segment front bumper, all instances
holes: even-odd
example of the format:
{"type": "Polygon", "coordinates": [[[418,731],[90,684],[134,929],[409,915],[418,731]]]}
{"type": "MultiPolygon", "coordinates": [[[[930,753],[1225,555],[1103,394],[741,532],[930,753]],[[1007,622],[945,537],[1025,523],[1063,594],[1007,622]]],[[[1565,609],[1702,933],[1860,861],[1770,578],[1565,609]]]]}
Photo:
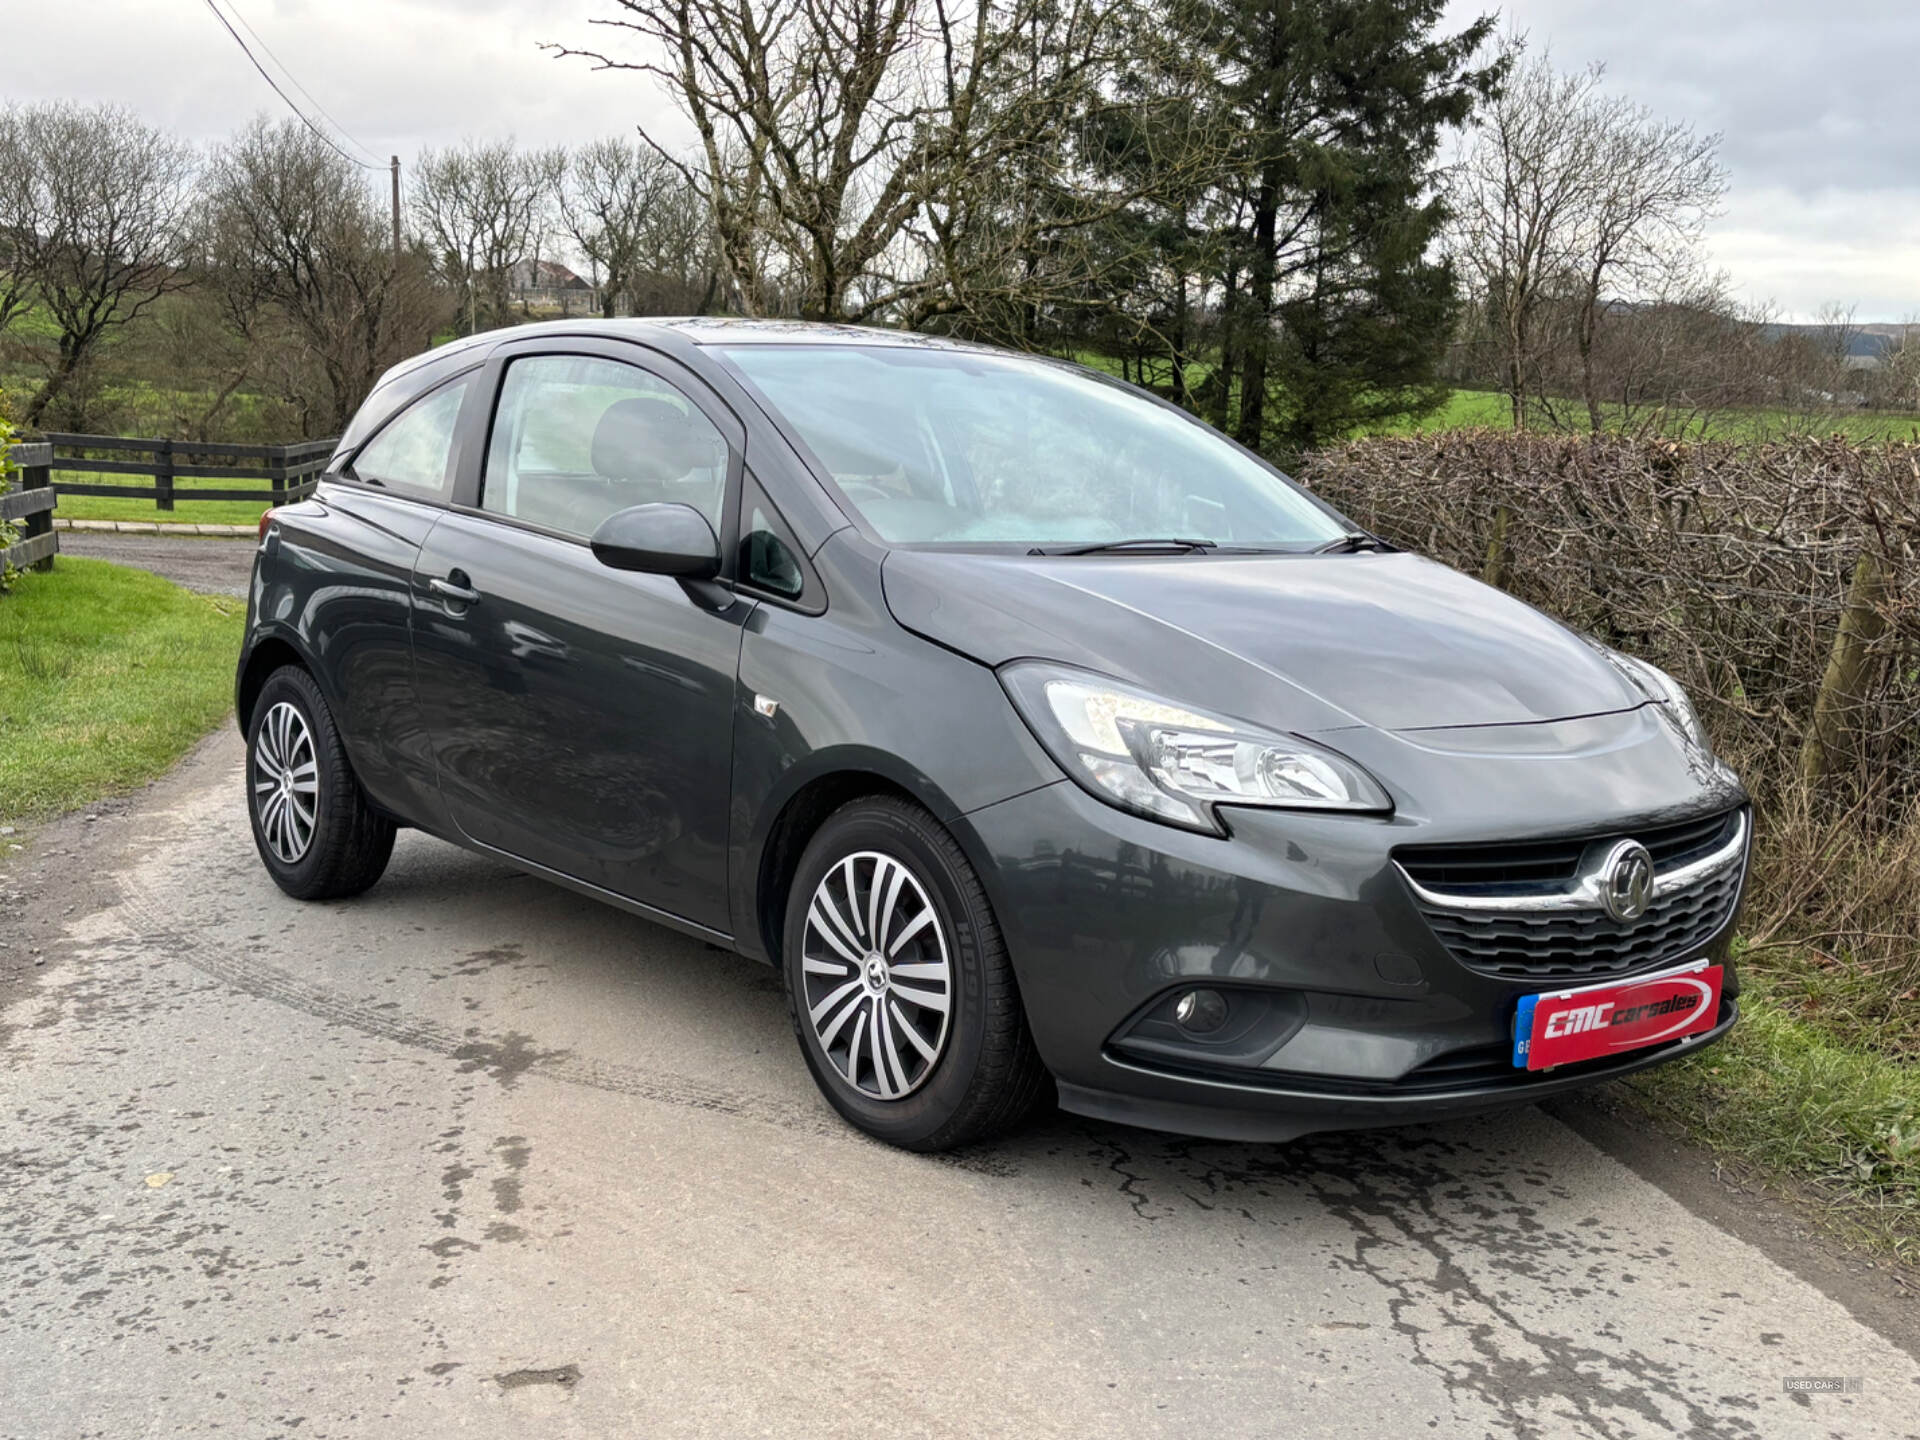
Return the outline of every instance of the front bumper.
{"type": "Polygon", "coordinates": [[[1711,1031],[1615,1060],[1573,1066],[1538,1075],[1516,1070],[1511,1080],[1402,1094],[1357,1087],[1304,1090],[1206,1077],[1180,1077],[1115,1060],[1116,1068],[1129,1072],[1126,1090],[1102,1090],[1062,1081],[1058,1086],[1061,1107],[1074,1113],[1145,1128],[1223,1140],[1280,1142],[1322,1130],[1347,1130],[1430,1122],[1526,1104],[1663,1064],[1722,1038],[1738,1020],[1738,1002],[1723,998],[1719,1019],[1711,1031]]]}
{"type": "MultiPolygon", "coordinates": [[[[1406,1123],[1525,1103],[1665,1062],[1720,1038],[1737,1019],[1737,981],[1729,969],[1722,1012],[1711,1032],[1600,1062],[1529,1074],[1510,1065],[1513,1015],[1521,995],[1570,984],[1506,979],[1468,969],[1437,939],[1390,855],[1397,846],[1457,838],[1423,818],[1232,811],[1230,839],[1179,830],[1114,810],[1065,780],[973,813],[965,821],[1019,978],[1036,1044],[1057,1079],[1063,1109],[1132,1124],[1218,1138],[1279,1141],[1314,1131],[1406,1123]],[[1204,1056],[1136,1044],[1141,1019],[1196,985],[1255,999],[1275,1013],[1247,1039],[1204,1056]]],[[[1738,902],[1722,927],[1688,953],[1725,962],[1738,902]]],[[[1700,807],[1727,803],[1723,794],[1698,796],[1700,807]]]]}

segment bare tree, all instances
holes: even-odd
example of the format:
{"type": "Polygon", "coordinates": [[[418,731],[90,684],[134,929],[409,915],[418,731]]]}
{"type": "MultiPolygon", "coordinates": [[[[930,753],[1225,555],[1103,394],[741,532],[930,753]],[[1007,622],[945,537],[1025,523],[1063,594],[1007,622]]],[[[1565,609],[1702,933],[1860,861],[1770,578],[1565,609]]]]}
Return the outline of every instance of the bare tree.
{"type": "Polygon", "coordinates": [[[1778,328],[1769,349],[1767,368],[1776,393],[1771,397],[1779,413],[1780,427],[1791,434],[1813,434],[1830,424],[1836,410],[1857,408],[1864,402],[1851,359],[1860,330],[1853,308],[1832,301],[1822,306],[1812,324],[1778,328]]]}
{"type": "Polygon", "coordinates": [[[273,125],[258,120],[214,154],[205,187],[205,245],[211,278],[232,329],[249,342],[253,365],[277,371],[281,389],[303,399],[309,428],[329,433],[344,424],[383,369],[425,346],[446,312],[419,256],[392,254],[386,217],[355,167],[295,120],[273,125]]]}
{"type": "Polygon", "coordinates": [[[446,151],[423,150],[414,165],[410,204],[416,226],[428,244],[439,272],[455,293],[469,334],[491,324],[510,323],[510,287],[513,268],[537,259],[551,223],[548,210],[564,168],[564,155],[557,150],[521,151],[510,141],[487,143],[472,141],[446,151]]]}
{"type": "MultiPolygon", "coordinates": [[[[678,168],[643,143],[606,139],[586,144],[568,157],[558,206],[564,227],[590,264],[601,292],[602,316],[611,319],[622,301],[633,311],[643,276],[685,258],[666,253],[668,211],[686,209],[686,186],[678,168]]],[[[677,234],[671,237],[674,244],[698,243],[696,237],[677,234]]]]}
{"type": "Polygon", "coordinates": [[[1590,95],[1580,114],[1592,168],[1576,216],[1575,254],[1578,262],[1575,339],[1580,361],[1580,386],[1592,433],[1603,431],[1603,416],[1595,365],[1596,334],[1609,305],[1662,300],[1695,280],[1706,223],[1716,213],[1727,188],[1727,176],[1718,159],[1719,135],[1700,135],[1687,123],[1656,118],[1646,109],[1619,98],[1590,95]]]}
{"type": "Polygon", "coordinates": [[[1635,435],[1701,436],[1723,422],[1729,410],[1754,407],[1766,402],[1767,345],[1765,315],[1734,298],[1727,275],[1698,266],[1683,266],[1636,287],[1632,300],[1603,299],[1590,318],[1579,293],[1554,313],[1554,333],[1560,337],[1542,374],[1544,386],[1535,399],[1540,411],[1554,427],[1567,430],[1611,428],[1635,435]]]}
{"type": "Polygon", "coordinates": [[[1920,411],[1920,321],[1910,320],[1900,327],[1897,334],[1890,340],[1883,362],[1886,403],[1894,409],[1920,411]]]}
{"type": "Polygon", "coordinates": [[[21,416],[33,428],[110,335],[136,321],[162,297],[188,283],[182,262],[195,156],[188,147],[119,108],[52,103],[24,108],[10,116],[23,178],[9,183],[9,265],[26,276],[57,333],[52,353],[33,356],[47,373],[21,416]]]}
{"type": "Polygon", "coordinates": [[[1566,295],[1579,264],[1578,236],[1597,158],[1597,136],[1586,120],[1602,77],[1598,66],[1570,74],[1555,71],[1547,55],[1526,56],[1523,39],[1511,39],[1502,48],[1513,63],[1504,91],[1482,110],[1452,185],[1456,257],[1475,289],[1484,332],[1495,356],[1516,429],[1528,425],[1528,406],[1547,342],[1547,311],[1555,299],[1566,295]]]}
{"type": "Polygon", "coordinates": [[[675,169],[648,212],[643,241],[644,258],[629,285],[627,302],[632,314],[705,314],[726,295],[725,272],[708,206],[680,172],[675,169]]]}
{"type": "Polygon", "coordinates": [[[26,264],[19,230],[34,204],[36,158],[26,142],[24,118],[19,110],[11,106],[0,110],[0,334],[4,334],[12,320],[29,308],[32,298],[32,276],[26,264]]]}
{"type": "MultiPolygon", "coordinates": [[[[1602,332],[1611,325],[1651,336],[1659,326],[1613,324],[1636,310],[1652,310],[1665,318],[1722,312],[1723,289],[1699,260],[1704,230],[1724,196],[1728,180],[1718,158],[1719,138],[1602,92],[1600,66],[1569,74],[1555,70],[1549,55],[1527,56],[1518,39],[1505,42],[1515,62],[1506,91],[1483,112],[1456,178],[1456,248],[1477,289],[1485,324],[1497,351],[1516,426],[1526,426],[1530,398],[1547,385],[1578,396],[1591,431],[1604,429],[1611,386],[1601,364],[1602,332]]],[[[1550,411],[1552,393],[1540,393],[1550,411]]]]}
{"type": "Polygon", "coordinates": [[[617,15],[594,21],[640,39],[644,58],[631,60],[555,45],[553,52],[655,77],[694,127],[699,151],[690,164],[656,145],[704,199],[737,302],[750,313],[769,313],[789,294],[801,314],[815,319],[857,320],[915,303],[944,282],[921,265],[902,267],[927,249],[906,234],[916,219],[935,235],[945,210],[1025,154],[1054,141],[1109,65],[1119,5],[1113,0],[980,0],[966,7],[941,0],[617,0],[617,15]],[[1037,91],[1017,84],[1031,55],[1048,56],[1037,91]]]}

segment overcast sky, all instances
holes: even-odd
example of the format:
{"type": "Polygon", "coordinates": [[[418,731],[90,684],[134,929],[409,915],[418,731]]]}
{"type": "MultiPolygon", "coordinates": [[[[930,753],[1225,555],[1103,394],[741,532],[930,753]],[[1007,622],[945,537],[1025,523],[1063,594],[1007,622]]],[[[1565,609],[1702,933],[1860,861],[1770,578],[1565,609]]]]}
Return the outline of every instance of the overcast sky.
{"type": "MultiPolygon", "coordinates": [[[[1749,299],[1774,302],[1789,318],[1810,318],[1828,301],[1854,305],[1862,322],[1920,318],[1920,0],[1510,0],[1502,14],[1567,67],[1605,61],[1610,86],[1666,114],[1721,133],[1734,188],[1712,235],[1713,254],[1749,299]]],[[[673,120],[646,79],[543,56],[539,41],[595,42],[588,18],[616,13],[611,0],[234,0],[242,16],[325,109],[378,157],[454,142],[470,134],[556,144],[673,120]]],[[[200,0],[11,0],[0,91],[8,99],[118,100],[196,140],[213,140],[279,103],[200,0]]],[[[1494,7],[1450,0],[1456,22],[1494,7]]]]}

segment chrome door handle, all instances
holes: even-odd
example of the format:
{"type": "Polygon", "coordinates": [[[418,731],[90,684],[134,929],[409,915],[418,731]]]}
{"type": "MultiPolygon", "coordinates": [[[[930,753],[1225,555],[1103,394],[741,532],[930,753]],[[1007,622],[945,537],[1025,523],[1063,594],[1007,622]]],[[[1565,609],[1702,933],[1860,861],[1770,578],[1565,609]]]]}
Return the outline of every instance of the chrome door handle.
{"type": "Polygon", "coordinates": [[[445,600],[463,604],[471,604],[477,602],[481,597],[479,590],[456,583],[450,579],[436,577],[430,580],[429,589],[436,595],[445,600]]]}

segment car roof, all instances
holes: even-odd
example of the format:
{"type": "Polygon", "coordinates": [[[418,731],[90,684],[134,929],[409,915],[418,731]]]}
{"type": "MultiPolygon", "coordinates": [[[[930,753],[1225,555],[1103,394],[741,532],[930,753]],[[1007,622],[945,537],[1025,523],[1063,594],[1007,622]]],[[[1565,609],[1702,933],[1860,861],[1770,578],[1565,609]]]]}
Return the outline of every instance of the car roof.
{"type": "Polygon", "coordinates": [[[374,426],[420,392],[450,374],[479,362],[494,346],[515,341],[571,335],[630,340],[690,360],[692,347],[749,345],[882,346],[1005,356],[1014,353],[994,346],[887,328],[780,319],[699,316],[608,319],[589,316],[503,327],[452,340],[397,363],[382,375],[341,439],[343,446],[363,438],[374,426]]]}
{"type": "Polygon", "coordinates": [[[644,322],[672,330],[698,345],[778,344],[869,345],[981,350],[992,348],[963,341],[888,328],[791,320],[718,317],[677,317],[644,322]]]}
{"type": "Polygon", "coordinates": [[[697,346],[759,344],[872,345],[988,351],[995,347],[889,328],[778,319],[688,316],[609,319],[586,317],[538,322],[500,328],[444,344],[396,367],[395,374],[478,345],[564,334],[593,335],[657,343],[667,335],[697,346]]]}

